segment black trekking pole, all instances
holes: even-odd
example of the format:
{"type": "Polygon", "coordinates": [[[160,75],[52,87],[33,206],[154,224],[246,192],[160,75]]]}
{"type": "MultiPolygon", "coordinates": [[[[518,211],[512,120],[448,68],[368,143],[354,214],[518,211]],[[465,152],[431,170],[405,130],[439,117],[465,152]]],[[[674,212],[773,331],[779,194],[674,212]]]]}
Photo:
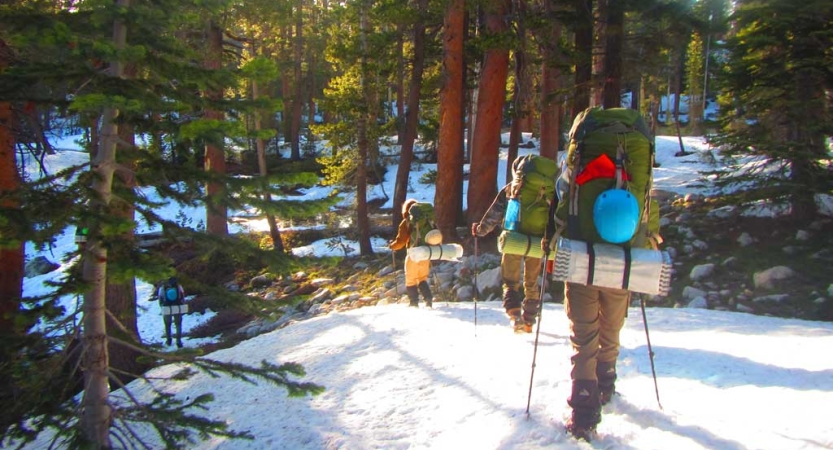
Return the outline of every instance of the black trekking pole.
{"type": "Polygon", "coordinates": [[[533,383],[534,373],[536,365],[537,349],[541,325],[544,299],[544,295],[546,291],[547,281],[547,269],[550,250],[549,244],[544,249],[544,257],[542,261],[542,277],[540,293],[536,332],[535,336],[533,356],[531,368],[526,415],[528,420],[530,413],[531,396],[533,383]]]}
{"type": "Polygon", "coordinates": [[[655,388],[656,396],[659,407],[661,411],[663,408],[660,401],[660,396],[659,396],[657,380],[654,362],[654,353],[652,349],[648,328],[646,313],[645,308],[645,301],[643,296],[640,296],[640,302],[644,326],[646,334],[647,343],[654,384],[655,384],[655,388]]]}
{"type": "Polygon", "coordinates": [[[473,283],[475,292],[474,295],[474,317],[475,337],[477,337],[476,331],[477,329],[477,298],[479,294],[477,285],[478,267],[477,268],[478,260],[478,255],[479,251],[478,242],[478,238],[475,234],[475,240],[474,263],[474,272],[473,283]]]}

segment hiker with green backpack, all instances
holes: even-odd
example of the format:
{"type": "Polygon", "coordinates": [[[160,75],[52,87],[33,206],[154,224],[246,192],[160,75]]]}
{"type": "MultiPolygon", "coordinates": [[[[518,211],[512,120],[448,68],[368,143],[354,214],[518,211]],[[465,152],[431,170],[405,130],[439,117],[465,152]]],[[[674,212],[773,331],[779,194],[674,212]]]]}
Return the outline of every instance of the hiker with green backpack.
{"type": "MultiPolygon", "coordinates": [[[[411,248],[428,244],[437,244],[438,242],[426,242],[426,236],[435,229],[433,204],[423,202],[419,202],[415,199],[407,199],[402,206],[402,220],[399,225],[397,235],[394,240],[389,243],[389,248],[394,251],[406,248],[411,248]]],[[[409,307],[418,307],[420,292],[427,308],[432,308],[433,302],[433,296],[428,281],[430,273],[430,260],[414,260],[407,254],[404,263],[406,292],[409,298],[409,307]]]]}
{"type": "Polygon", "coordinates": [[[573,411],[566,425],[567,431],[578,439],[591,440],[601,419],[601,407],[610,401],[615,391],[616,367],[620,345],[619,334],[624,323],[631,295],[627,288],[632,255],[642,248],[656,248],[659,242],[659,207],[650,197],[654,151],[653,141],[645,123],[638,111],[621,108],[604,109],[596,107],[587,109],[576,117],[570,131],[568,152],[557,185],[558,202],[555,214],[542,245],[554,247],[569,239],[582,244],[588,264],[582,266],[587,282],[565,282],[565,310],[569,320],[573,350],[571,371],[572,389],[568,402],[573,411]],[[604,264],[600,252],[612,250],[622,254],[622,274],[610,269],[611,264],[604,264]],[[618,281],[615,287],[610,287],[610,279],[618,281]],[[599,283],[603,277],[608,284],[599,283]],[[610,277],[610,271],[619,275],[610,277]]]}
{"type": "Polygon", "coordinates": [[[555,196],[555,182],[558,171],[557,163],[553,160],[542,156],[529,154],[517,157],[512,164],[512,181],[501,189],[479,223],[473,223],[471,228],[472,236],[484,237],[500,225],[504,229],[498,239],[498,248],[502,254],[501,265],[503,292],[503,306],[515,331],[519,333],[531,333],[540,309],[541,300],[538,279],[542,272],[541,262],[543,254],[540,244],[546,230],[550,208],[555,196]],[[523,276],[523,300],[520,293],[522,272],[523,276]]]}
{"type": "Polygon", "coordinates": [[[182,326],[183,314],[188,313],[188,308],[184,301],[185,297],[183,288],[175,277],[170,277],[168,280],[160,285],[157,291],[157,298],[159,302],[163,317],[165,327],[166,339],[166,345],[172,345],[172,324],[175,324],[176,330],[176,343],[178,348],[183,348],[182,335],[182,326]]]}

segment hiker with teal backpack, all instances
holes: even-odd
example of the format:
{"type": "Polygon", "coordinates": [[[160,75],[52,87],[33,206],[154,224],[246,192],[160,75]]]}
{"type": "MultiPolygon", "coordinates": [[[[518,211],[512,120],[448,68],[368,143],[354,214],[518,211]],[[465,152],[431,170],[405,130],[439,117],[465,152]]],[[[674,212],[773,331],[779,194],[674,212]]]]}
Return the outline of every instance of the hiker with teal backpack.
{"type": "Polygon", "coordinates": [[[184,290],[175,277],[171,277],[159,287],[157,291],[157,296],[162,312],[165,327],[166,339],[166,345],[172,345],[172,325],[175,325],[176,331],[176,343],[178,348],[183,348],[182,337],[182,320],[183,314],[187,313],[187,306],[184,301],[184,290]]]}
{"type": "Polygon", "coordinates": [[[568,403],[572,410],[566,425],[567,432],[579,439],[591,441],[601,420],[601,408],[610,401],[615,391],[616,367],[620,346],[619,333],[624,324],[631,296],[628,286],[632,255],[642,248],[656,248],[660,241],[658,206],[650,197],[654,151],[653,141],[644,121],[637,111],[623,108],[589,108],[576,117],[570,132],[568,153],[557,184],[558,204],[542,245],[554,248],[567,240],[579,241],[588,250],[582,254],[590,262],[583,267],[585,282],[565,282],[565,311],[569,319],[573,351],[571,372],[572,388],[568,403]],[[623,275],[609,276],[610,264],[603,264],[599,252],[611,250],[622,255],[623,275]],[[599,282],[603,280],[618,280],[623,284],[612,287],[599,282]]]}
{"type": "MultiPolygon", "coordinates": [[[[435,229],[433,205],[413,199],[408,199],[403,203],[401,213],[403,218],[398,227],[397,237],[389,243],[389,248],[393,251],[420,246],[428,244],[425,240],[428,233],[435,229]]],[[[406,256],[404,264],[406,292],[409,298],[409,307],[418,307],[420,292],[427,308],[432,308],[433,296],[428,281],[430,273],[430,260],[413,260],[410,256],[406,256]]]]}
{"type": "Polygon", "coordinates": [[[479,223],[472,223],[471,232],[474,237],[484,237],[500,225],[503,229],[498,239],[498,248],[502,254],[501,265],[503,292],[503,306],[515,331],[519,333],[531,333],[540,309],[541,300],[538,280],[542,272],[541,262],[543,254],[540,244],[545,232],[551,203],[554,199],[555,180],[559,168],[554,160],[536,155],[521,155],[512,162],[512,181],[501,189],[479,223]],[[520,292],[522,281],[523,297],[520,292]]]}

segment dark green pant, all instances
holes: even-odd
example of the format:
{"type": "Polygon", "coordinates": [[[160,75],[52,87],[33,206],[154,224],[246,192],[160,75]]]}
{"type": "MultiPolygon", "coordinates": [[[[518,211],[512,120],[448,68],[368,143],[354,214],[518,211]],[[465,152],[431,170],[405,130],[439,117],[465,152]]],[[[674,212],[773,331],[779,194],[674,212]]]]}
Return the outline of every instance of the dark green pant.
{"type": "Polygon", "coordinates": [[[172,323],[175,324],[176,330],[176,336],[177,342],[181,342],[182,322],[182,314],[175,314],[171,315],[164,315],[163,318],[165,326],[166,337],[167,341],[172,341],[172,323]]]}

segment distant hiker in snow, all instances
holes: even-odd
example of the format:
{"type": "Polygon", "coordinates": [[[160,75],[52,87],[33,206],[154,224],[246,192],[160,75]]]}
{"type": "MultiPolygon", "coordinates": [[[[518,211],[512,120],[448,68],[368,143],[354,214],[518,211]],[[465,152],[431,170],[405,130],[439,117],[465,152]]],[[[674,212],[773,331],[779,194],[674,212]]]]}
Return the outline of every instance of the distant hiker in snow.
{"type": "Polygon", "coordinates": [[[471,232],[474,237],[484,237],[499,225],[503,225],[503,231],[499,238],[499,249],[502,253],[501,264],[503,291],[503,306],[516,332],[531,333],[540,309],[540,291],[538,280],[542,272],[541,259],[543,254],[539,244],[546,230],[550,206],[554,198],[554,189],[558,166],[554,160],[536,155],[521,155],[512,164],[513,180],[501,189],[479,223],[472,224],[471,232]],[[523,266],[523,301],[520,295],[521,271],[523,266]]]}
{"type": "Polygon", "coordinates": [[[182,348],[183,344],[181,339],[182,335],[182,318],[183,314],[187,313],[187,306],[184,301],[184,290],[175,277],[171,277],[158,288],[157,293],[157,297],[162,311],[166,335],[166,346],[172,345],[172,324],[175,324],[176,330],[176,339],[177,347],[182,348]]]}
{"type": "MultiPolygon", "coordinates": [[[[388,244],[392,251],[426,245],[425,238],[428,233],[435,228],[433,205],[412,199],[408,199],[403,203],[401,212],[403,219],[399,225],[397,235],[393,241],[388,244]]],[[[410,301],[409,306],[418,308],[419,300],[419,294],[421,293],[427,307],[432,308],[433,296],[428,281],[430,270],[430,260],[414,261],[407,255],[404,263],[406,291],[410,301]]]]}

